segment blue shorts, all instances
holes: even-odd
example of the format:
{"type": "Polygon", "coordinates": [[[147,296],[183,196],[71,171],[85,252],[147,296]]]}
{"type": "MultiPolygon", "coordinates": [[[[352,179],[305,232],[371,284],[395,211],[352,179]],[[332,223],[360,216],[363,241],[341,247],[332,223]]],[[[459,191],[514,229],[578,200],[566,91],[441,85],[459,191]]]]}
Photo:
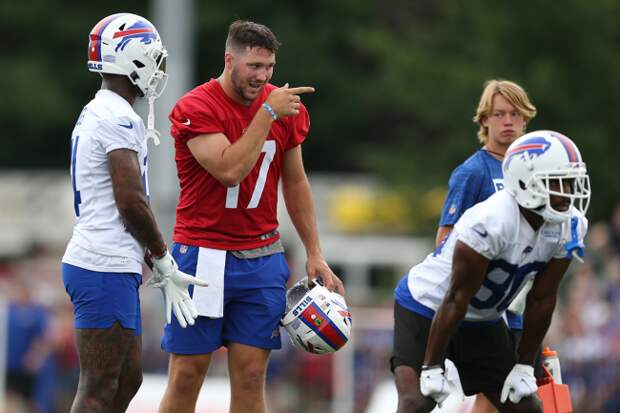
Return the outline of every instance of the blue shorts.
{"type": "MultiPolygon", "coordinates": [[[[164,351],[176,354],[208,354],[231,342],[243,344],[264,349],[280,349],[281,345],[279,322],[285,310],[286,284],[290,275],[287,263],[283,253],[279,253],[268,256],[250,259],[238,259],[229,251],[226,255],[224,279],[224,309],[222,318],[197,317],[195,325],[182,329],[173,315],[171,324],[165,324],[161,345],[164,351]]],[[[181,245],[174,243],[172,253],[180,269],[188,274],[195,275],[197,263],[199,247],[181,245]]],[[[193,294],[193,286],[189,286],[190,294],[193,294]]]]}
{"type": "Polygon", "coordinates": [[[133,329],[136,336],[141,334],[141,317],[139,295],[139,288],[142,282],[142,274],[132,273],[120,273],[98,272],[85,269],[62,262],[61,270],[65,288],[74,306],[75,329],[95,328],[104,329],[112,327],[117,320],[125,329],[133,329]]]}

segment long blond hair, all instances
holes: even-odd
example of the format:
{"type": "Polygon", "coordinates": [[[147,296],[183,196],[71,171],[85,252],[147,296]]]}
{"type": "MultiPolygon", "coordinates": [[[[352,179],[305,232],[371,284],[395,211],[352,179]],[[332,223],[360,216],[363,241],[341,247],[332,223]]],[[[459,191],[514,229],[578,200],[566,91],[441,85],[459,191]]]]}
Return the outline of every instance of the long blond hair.
{"type": "Polygon", "coordinates": [[[477,134],[480,142],[486,144],[488,140],[488,128],[483,125],[484,120],[488,118],[492,109],[493,98],[496,94],[500,94],[520,112],[524,119],[526,125],[532,119],[536,116],[536,108],[530,101],[527,94],[523,88],[514,82],[506,80],[494,79],[485,82],[484,87],[475,116],[473,118],[473,122],[478,124],[480,127],[477,134]]]}

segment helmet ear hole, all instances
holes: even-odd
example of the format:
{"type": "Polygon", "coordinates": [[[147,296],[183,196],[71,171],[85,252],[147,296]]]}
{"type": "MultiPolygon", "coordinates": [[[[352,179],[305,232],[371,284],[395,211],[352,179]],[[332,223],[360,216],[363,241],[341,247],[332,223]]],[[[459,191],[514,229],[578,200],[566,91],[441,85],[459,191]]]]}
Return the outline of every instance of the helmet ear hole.
{"type": "Polygon", "coordinates": [[[141,62],[138,60],[133,60],[134,65],[138,68],[142,68],[146,66],[141,62]]]}
{"type": "Polygon", "coordinates": [[[526,186],[524,182],[521,180],[517,181],[519,182],[519,185],[520,189],[525,190],[526,190],[526,186]]]}
{"type": "Polygon", "coordinates": [[[139,76],[137,72],[133,71],[134,72],[130,73],[129,77],[130,77],[132,81],[136,82],[139,78],[139,76]]]}

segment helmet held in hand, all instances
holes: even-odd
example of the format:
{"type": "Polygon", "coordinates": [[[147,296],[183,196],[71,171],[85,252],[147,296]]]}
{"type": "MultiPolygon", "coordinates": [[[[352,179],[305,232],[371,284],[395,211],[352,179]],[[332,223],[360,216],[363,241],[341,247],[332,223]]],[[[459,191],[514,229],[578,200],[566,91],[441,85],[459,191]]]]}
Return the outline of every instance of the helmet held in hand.
{"type": "Polygon", "coordinates": [[[343,347],[347,342],[350,336],[352,324],[351,314],[343,297],[318,284],[308,287],[308,279],[304,278],[293,286],[287,292],[287,300],[285,314],[280,323],[286,330],[293,345],[310,353],[319,354],[333,353],[343,347]]]}

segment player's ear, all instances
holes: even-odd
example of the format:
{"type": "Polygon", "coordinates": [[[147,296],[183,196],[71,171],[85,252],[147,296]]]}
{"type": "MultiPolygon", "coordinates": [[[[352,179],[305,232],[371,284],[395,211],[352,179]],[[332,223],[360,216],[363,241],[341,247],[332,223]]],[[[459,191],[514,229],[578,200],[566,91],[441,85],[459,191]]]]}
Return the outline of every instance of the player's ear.
{"type": "Polygon", "coordinates": [[[224,60],[225,64],[225,67],[228,69],[232,69],[234,58],[233,54],[229,52],[225,52],[224,60]]]}

